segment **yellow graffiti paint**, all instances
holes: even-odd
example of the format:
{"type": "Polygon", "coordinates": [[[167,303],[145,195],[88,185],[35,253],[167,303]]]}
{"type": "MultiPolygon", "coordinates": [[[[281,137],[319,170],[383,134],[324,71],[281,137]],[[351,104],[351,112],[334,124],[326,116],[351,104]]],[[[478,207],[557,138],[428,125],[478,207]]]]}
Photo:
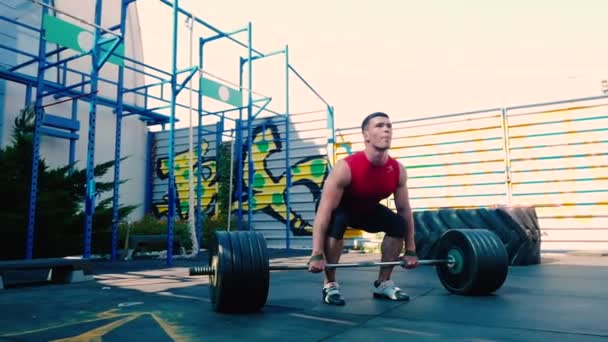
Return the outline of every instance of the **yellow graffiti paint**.
{"type": "MultiPolygon", "coordinates": [[[[197,149],[191,152],[188,150],[176,154],[174,160],[174,173],[177,196],[177,210],[180,218],[187,219],[189,215],[189,197],[190,191],[189,180],[192,175],[195,197],[198,184],[197,169],[198,158],[197,157],[197,149]],[[192,153],[194,173],[190,176],[189,163],[189,158],[192,153]]],[[[216,172],[216,161],[208,158],[209,144],[207,141],[203,141],[201,154],[203,158],[201,165],[201,210],[208,213],[214,205],[217,197],[217,193],[215,185],[217,181],[216,172]]],[[[168,162],[168,158],[161,158],[157,164],[157,171],[160,176],[166,178],[169,172],[168,162]]],[[[155,210],[158,216],[166,215],[168,211],[167,196],[165,194],[165,200],[161,203],[155,203],[155,210]]]]}
{"type": "MultiPolygon", "coordinates": [[[[283,171],[279,176],[267,169],[267,165],[272,154],[282,152],[281,138],[275,125],[267,123],[255,129],[252,144],[252,155],[244,154],[243,167],[243,188],[244,194],[242,207],[244,211],[249,211],[247,195],[250,184],[254,196],[250,199],[252,212],[263,211],[278,220],[284,222],[289,222],[293,232],[297,234],[310,234],[312,230],[312,223],[303,218],[303,214],[298,212],[297,206],[293,206],[287,211],[285,195],[287,187],[287,172],[283,171]],[[254,172],[251,181],[247,180],[249,163],[249,157],[252,161],[254,172]]],[[[309,188],[315,201],[319,198],[324,181],[329,171],[328,159],[335,156],[319,156],[306,157],[299,160],[290,167],[291,179],[291,186],[303,185],[309,188]]],[[[202,211],[209,213],[215,212],[215,205],[217,201],[217,179],[215,158],[208,157],[209,144],[205,141],[201,151],[204,158],[202,165],[202,211]]],[[[174,160],[175,182],[177,193],[178,213],[182,219],[186,219],[188,214],[189,180],[188,164],[190,151],[184,151],[176,155],[174,160]]],[[[168,160],[164,158],[157,161],[157,173],[162,177],[168,177],[168,160]]],[[[157,215],[166,215],[168,208],[166,194],[163,201],[154,204],[157,215]]],[[[350,150],[350,143],[343,141],[341,147],[350,150]]],[[[232,204],[232,208],[237,208],[238,204],[235,199],[232,204]]],[[[196,164],[196,150],[193,159],[196,164]]],[[[196,188],[197,181],[195,177],[194,182],[196,188]]]]}
{"type": "MultiPolygon", "coordinates": [[[[288,214],[287,209],[285,195],[287,180],[286,172],[277,177],[272,174],[266,167],[266,162],[271,154],[280,151],[279,147],[274,139],[275,135],[272,127],[268,127],[254,136],[252,145],[253,177],[250,182],[245,176],[243,182],[247,188],[250,183],[253,191],[253,198],[251,199],[252,211],[266,211],[283,222],[290,222],[292,229],[301,232],[312,233],[312,225],[301,217],[292,207],[288,214]]],[[[320,189],[324,181],[328,171],[327,159],[320,157],[312,157],[296,163],[290,168],[292,185],[303,181],[310,182],[320,189]]],[[[244,174],[248,176],[249,155],[244,162],[244,174]]],[[[249,210],[248,202],[244,201],[242,210],[249,210]]]]}

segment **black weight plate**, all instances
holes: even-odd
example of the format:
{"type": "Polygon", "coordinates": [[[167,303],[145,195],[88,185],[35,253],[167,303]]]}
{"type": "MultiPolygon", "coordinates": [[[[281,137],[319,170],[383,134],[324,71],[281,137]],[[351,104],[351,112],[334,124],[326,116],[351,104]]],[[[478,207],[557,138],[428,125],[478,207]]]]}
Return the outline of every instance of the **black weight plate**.
{"type": "Polygon", "coordinates": [[[240,300],[238,312],[254,312],[259,310],[265,301],[265,297],[267,293],[262,287],[260,274],[261,270],[261,261],[257,253],[257,243],[255,233],[246,231],[238,231],[233,236],[233,241],[238,239],[241,252],[242,272],[239,283],[239,294],[240,300]]]}
{"type": "Polygon", "coordinates": [[[209,255],[208,266],[212,269],[213,273],[209,275],[209,298],[211,301],[213,307],[215,308],[215,304],[217,300],[217,293],[219,290],[219,285],[217,281],[218,256],[219,244],[215,234],[210,238],[209,249],[209,255]]]}
{"type": "Polygon", "coordinates": [[[447,259],[449,251],[455,248],[462,256],[463,264],[459,266],[460,272],[453,272],[448,264],[441,264],[436,267],[437,274],[442,284],[449,292],[457,294],[465,294],[469,292],[473,286],[476,276],[476,272],[478,267],[475,252],[462,230],[453,229],[443,233],[438,242],[436,251],[438,259],[447,259]]]}
{"type": "Polygon", "coordinates": [[[225,305],[221,308],[221,312],[231,313],[242,312],[247,312],[249,296],[248,298],[250,283],[249,277],[251,276],[249,261],[243,253],[243,249],[249,246],[241,246],[240,232],[235,232],[225,232],[222,234],[226,236],[227,241],[230,245],[231,252],[228,259],[230,260],[232,268],[225,286],[225,290],[222,294],[225,305]]]}
{"type": "Polygon", "coordinates": [[[225,231],[217,231],[211,244],[209,261],[214,270],[214,274],[210,276],[210,297],[213,309],[218,312],[228,312],[231,305],[231,286],[233,276],[232,261],[232,248],[229,236],[225,231]]]}
{"type": "Polygon", "coordinates": [[[254,305],[260,308],[264,306],[267,300],[269,291],[270,281],[269,258],[267,248],[266,241],[262,233],[256,232],[251,232],[250,239],[252,242],[252,247],[254,251],[253,255],[255,256],[256,264],[259,268],[258,277],[255,284],[258,286],[257,295],[255,299],[259,301],[254,305]]]}
{"type": "Polygon", "coordinates": [[[508,256],[504,244],[496,234],[488,230],[480,229],[449,230],[441,236],[438,246],[438,258],[445,258],[451,249],[456,249],[462,252],[464,261],[461,272],[456,272],[446,264],[438,265],[437,273],[444,287],[452,293],[464,295],[486,295],[494,292],[501,287],[505,280],[508,270],[508,256]]]}
{"type": "Polygon", "coordinates": [[[501,239],[493,232],[485,230],[480,230],[476,232],[479,242],[483,247],[484,254],[482,267],[480,271],[480,280],[477,282],[473,293],[483,295],[493,293],[501,287],[506,279],[508,272],[509,259],[507,251],[501,239]]]}
{"type": "Polygon", "coordinates": [[[269,287],[269,278],[268,259],[264,237],[260,233],[240,231],[232,232],[221,231],[216,233],[216,244],[212,244],[210,261],[216,269],[215,275],[210,277],[213,281],[210,285],[213,307],[215,311],[227,313],[241,313],[258,311],[266,303],[269,287]]]}
{"type": "Polygon", "coordinates": [[[244,280],[246,280],[247,275],[240,246],[240,242],[237,236],[238,232],[227,232],[232,248],[232,265],[233,271],[230,284],[230,292],[229,307],[226,312],[239,312],[242,304],[244,280]]]}
{"type": "Polygon", "coordinates": [[[250,312],[257,311],[265,305],[267,298],[269,288],[268,277],[269,279],[268,258],[264,259],[264,254],[260,253],[260,249],[258,239],[265,240],[262,234],[254,232],[242,232],[242,234],[248,241],[247,245],[249,249],[248,253],[249,253],[253,273],[250,279],[250,296],[248,300],[249,310],[250,312]]]}

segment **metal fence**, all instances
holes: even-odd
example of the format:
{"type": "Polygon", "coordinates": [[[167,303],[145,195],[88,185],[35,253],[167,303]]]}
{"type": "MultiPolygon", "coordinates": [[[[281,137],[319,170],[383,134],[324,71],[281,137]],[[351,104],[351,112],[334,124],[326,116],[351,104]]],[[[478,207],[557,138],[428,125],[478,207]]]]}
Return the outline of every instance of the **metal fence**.
{"type": "MultiPolygon", "coordinates": [[[[406,120],[398,120],[393,113],[393,143],[390,154],[407,167],[409,179],[410,198],[414,210],[432,210],[442,208],[466,208],[502,205],[522,205],[535,207],[541,228],[543,250],[608,249],[608,154],[606,134],[608,130],[608,97],[594,97],[563,101],[406,120]]],[[[336,158],[341,159],[349,153],[363,148],[359,127],[336,130],[337,147],[336,158]]],[[[387,205],[394,207],[393,201],[389,198],[387,205]]]]}

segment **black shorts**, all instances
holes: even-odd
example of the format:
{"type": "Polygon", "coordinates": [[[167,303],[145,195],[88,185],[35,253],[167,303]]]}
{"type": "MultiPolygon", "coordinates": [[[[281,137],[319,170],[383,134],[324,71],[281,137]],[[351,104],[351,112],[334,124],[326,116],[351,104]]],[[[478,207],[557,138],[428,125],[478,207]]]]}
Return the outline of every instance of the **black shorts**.
{"type": "Polygon", "coordinates": [[[336,239],[342,240],[347,227],[363,230],[370,233],[385,232],[387,236],[398,238],[404,238],[407,224],[404,218],[382,204],[377,204],[368,214],[362,215],[358,213],[350,213],[346,208],[338,207],[333,211],[328,229],[327,235],[336,239]]]}

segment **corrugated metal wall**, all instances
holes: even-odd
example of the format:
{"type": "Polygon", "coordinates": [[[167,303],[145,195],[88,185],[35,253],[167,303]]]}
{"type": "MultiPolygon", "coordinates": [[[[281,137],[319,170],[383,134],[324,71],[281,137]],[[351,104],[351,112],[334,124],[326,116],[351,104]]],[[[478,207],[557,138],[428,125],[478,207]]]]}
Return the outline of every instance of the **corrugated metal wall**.
{"type": "MultiPolygon", "coordinates": [[[[423,210],[452,207],[470,207],[506,203],[504,149],[502,140],[501,111],[489,111],[479,113],[438,117],[427,119],[400,121],[393,119],[393,141],[390,154],[406,166],[409,179],[410,199],[414,209],[423,210]]],[[[350,130],[338,131],[339,138],[351,142],[354,151],[363,149],[360,128],[350,130]]],[[[343,158],[346,152],[338,151],[338,158],[343,158]]]]}
{"type": "Polygon", "coordinates": [[[601,99],[592,101],[579,101],[550,106],[534,106],[511,109],[508,113],[509,123],[509,139],[513,200],[514,204],[532,205],[536,207],[543,238],[542,249],[608,249],[608,141],[606,132],[608,131],[608,100],[601,99]]]}
{"type": "MultiPolygon", "coordinates": [[[[407,167],[411,200],[414,210],[431,210],[441,208],[465,208],[501,205],[527,205],[536,207],[541,229],[543,250],[608,249],[608,160],[606,132],[608,128],[608,99],[596,99],[572,101],[548,105],[534,105],[401,121],[393,117],[394,130],[391,154],[407,167]]],[[[253,197],[252,218],[253,227],[265,235],[270,246],[282,248],[288,245],[293,248],[309,248],[315,207],[319,199],[323,183],[329,172],[327,114],[321,113],[292,116],[289,128],[289,163],[286,163],[286,129],[284,117],[277,116],[256,119],[252,125],[254,174],[252,188],[253,197]],[[287,212],[287,164],[291,173],[290,210],[287,212]]],[[[166,159],[168,132],[156,133],[154,193],[154,203],[159,215],[166,211],[166,159]]],[[[213,214],[215,202],[215,132],[205,136],[204,210],[213,214]]],[[[187,180],[183,172],[187,163],[187,130],[179,130],[176,134],[176,172],[181,214],[187,209],[187,180]]],[[[360,129],[356,127],[336,131],[336,160],[363,148],[360,129]]],[[[242,215],[247,221],[248,171],[248,148],[244,144],[240,150],[243,179],[242,198],[244,203],[242,215]]],[[[385,204],[395,208],[391,198],[385,204]]],[[[244,126],[243,138],[246,142],[247,130],[244,126]]],[[[362,232],[353,232],[350,237],[358,236],[362,232]]],[[[237,212],[238,204],[234,202],[233,210],[237,212]]],[[[239,197],[234,187],[234,200],[239,197]]]]}
{"type": "MultiPolygon", "coordinates": [[[[287,238],[291,248],[309,247],[316,204],[320,197],[323,183],[328,173],[327,145],[328,141],[327,120],[327,112],[314,113],[291,116],[289,126],[289,161],[287,162],[286,146],[287,130],[284,117],[261,118],[254,121],[253,128],[253,151],[254,171],[252,188],[253,192],[253,203],[252,210],[255,214],[252,220],[254,229],[263,233],[267,238],[268,245],[276,247],[287,247],[287,238]],[[289,212],[287,208],[287,192],[288,168],[291,175],[291,187],[289,191],[289,212]],[[287,232],[287,222],[291,230],[287,232]]],[[[245,183],[245,200],[247,195],[247,187],[250,183],[247,178],[248,170],[247,148],[243,152],[245,183]]],[[[246,131],[243,138],[246,142],[246,131]]]]}
{"type": "MultiPolygon", "coordinates": [[[[242,125],[242,138],[245,143],[241,146],[235,145],[235,180],[239,171],[239,153],[243,182],[241,197],[243,205],[241,212],[245,221],[249,220],[248,196],[250,183],[252,195],[251,220],[253,228],[265,234],[269,247],[285,248],[289,242],[291,248],[309,248],[315,207],[320,195],[323,183],[328,173],[327,142],[328,144],[327,113],[319,112],[291,116],[289,126],[289,157],[286,153],[287,128],[284,116],[263,117],[255,119],[252,125],[253,182],[248,181],[248,148],[246,144],[248,131],[246,124],[242,125]],[[288,167],[290,171],[291,185],[289,196],[287,192],[288,167]],[[290,206],[288,212],[287,208],[288,195],[290,206]]],[[[218,183],[216,179],[217,127],[205,127],[203,150],[204,161],[203,178],[203,211],[209,215],[216,213],[217,191],[218,183]]],[[[169,131],[155,133],[153,191],[153,210],[157,216],[165,216],[167,211],[167,160],[169,131]]],[[[175,148],[176,186],[178,193],[178,213],[181,219],[188,219],[188,151],[188,129],[176,130],[175,148]]],[[[233,213],[238,215],[238,189],[234,183],[233,190],[233,213]]],[[[194,141],[198,138],[195,132],[194,141]]],[[[196,164],[196,153],[193,159],[196,164]]]]}
{"type": "MultiPolygon", "coordinates": [[[[198,184],[197,173],[197,149],[198,138],[197,129],[193,129],[193,151],[190,151],[189,129],[175,130],[175,160],[175,179],[177,194],[177,217],[182,220],[187,220],[189,215],[189,198],[190,194],[189,173],[190,154],[192,154],[194,190],[198,184]]],[[[217,127],[213,125],[203,127],[201,155],[202,159],[202,193],[201,210],[208,215],[216,211],[218,183],[217,178],[216,158],[218,145],[217,127]]],[[[154,132],[153,155],[153,166],[152,190],[152,210],[157,217],[167,216],[168,206],[168,167],[169,131],[154,132]]]]}
{"type": "MultiPolygon", "coordinates": [[[[608,159],[606,133],[608,129],[608,99],[601,99],[570,101],[547,105],[534,105],[443,116],[416,120],[400,121],[393,116],[394,131],[391,154],[407,167],[411,202],[414,210],[430,210],[440,208],[459,208],[501,205],[527,205],[536,207],[541,229],[543,250],[608,249],[608,159]]],[[[359,127],[337,131],[337,142],[350,143],[353,151],[363,148],[359,127]]],[[[337,151],[337,158],[343,158],[347,153],[344,149],[337,151]]],[[[394,208],[393,202],[389,199],[386,203],[394,208]]]]}

